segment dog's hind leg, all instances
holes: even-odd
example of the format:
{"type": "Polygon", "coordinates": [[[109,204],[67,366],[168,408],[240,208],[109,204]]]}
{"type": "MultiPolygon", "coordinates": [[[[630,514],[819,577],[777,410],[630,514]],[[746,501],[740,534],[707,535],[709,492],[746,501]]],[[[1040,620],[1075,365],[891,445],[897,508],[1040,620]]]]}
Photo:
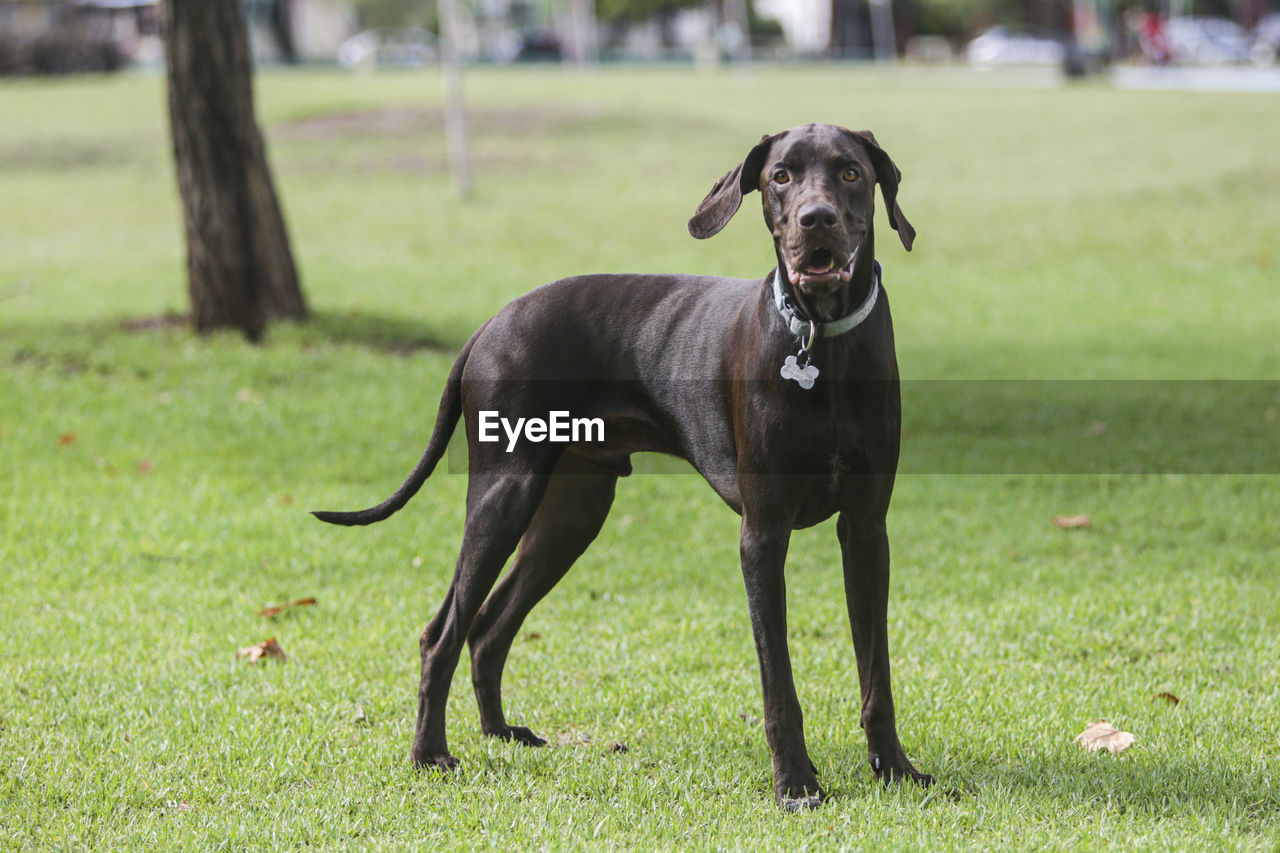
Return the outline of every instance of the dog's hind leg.
{"type": "Polygon", "coordinates": [[[483,733],[537,747],[546,743],[526,727],[509,725],[503,712],[501,686],[504,666],[512,644],[529,612],[559,581],[599,533],[614,498],[617,473],[603,468],[569,451],[560,460],[536,514],[520,542],[514,565],[483,605],[472,626],[469,638],[472,680],[479,708],[483,733]]]}
{"type": "Polygon", "coordinates": [[[451,682],[464,643],[479,610],[507,560],[530,523],[547,487],[547,474],[477,474],[474,469],[468,484],[467,509],[461,548],[451,586],[442,607],[421,635],[421,676],[417,722],[411,755],[415,766],[455,767],[458,761],[448,752],[445,729],[445,711],[451,682]]]}

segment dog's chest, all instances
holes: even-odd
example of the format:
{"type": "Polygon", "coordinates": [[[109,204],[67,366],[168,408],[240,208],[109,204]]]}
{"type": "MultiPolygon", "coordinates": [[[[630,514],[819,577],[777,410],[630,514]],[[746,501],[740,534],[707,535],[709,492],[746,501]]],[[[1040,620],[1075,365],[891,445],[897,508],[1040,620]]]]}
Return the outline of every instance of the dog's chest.
{"type": "Polygon", "coordinates": [[[890,410],[879,400],[869,400],[865,394],[841,395],[837,399],[813,400],[814,406],[800,417],[791,419],[790,429],[775,436],[774,447],[782,464],[778,466],[797,478],[797,526],[807,526],[821,522],[836,512],[861,503],[877,475],[892,475],[896,467],[898,440],[895,418],[888,416],[890,410]]]}
{"type": "Polygon", "coordinates": [[[838,453],[831,453],[824,459],[815,458],[804,466],[803,476],[796,478],[805,485],[797,491],[798,504],[797,511],[797,526],[804,527],[821,522],[848,504],[851,490],[857,490],[860,472],[866,470],[864,465],[855,466],[851,461],[838,453]]]}

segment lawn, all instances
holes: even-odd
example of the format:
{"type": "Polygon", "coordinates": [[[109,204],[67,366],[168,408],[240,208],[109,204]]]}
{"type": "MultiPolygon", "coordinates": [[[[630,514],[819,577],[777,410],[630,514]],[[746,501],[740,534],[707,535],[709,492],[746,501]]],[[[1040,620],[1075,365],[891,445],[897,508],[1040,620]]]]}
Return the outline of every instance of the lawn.
{"type": "Polygon", "coordinates": [[[314,321],[274,327],[261,347],[224,334],[201,340],[163,317],[186,310],[179,210],[168,152],[162,80],[146,76],[0,83],[0,742],[0,847],[18,849],[538,848],[1274,849],[1280,833],[1280,280],[1280,119],[1273,96],[1123,92],[1096,85],[1033,91],[1007,78],[839,67],[758,67],[750,76],[663,70],[480,69],[468,76],[478,191],[468,204],[453,199],[443,165],[438,76],[275,70],[258,76],[259,108],[314,321]],[[442,599],[458,544],[465,478],[441,471],[404,512],[376,528],[343,530],[315,523],[308,509],[365,507],[391,492],[421,452],[452,355],[478,324],[515,294],[570,272],[683,270],[760,277],[772,266],[754,195],[721,236],[694,242],[683,224],[705,192],[764,133],[814,120],[872,129],[903,170],[900,204],[920,233],[913,253],[880,240],[906,386],[903,467],[890,517],[895,569],[889,620],[900,731],[909,756],[939,783],[929,790],[879,787],[867,767],[833,525],[795,535],[788,565],[790,639],[810,749],[830,798],[820,811],[792,816],[775,809],[737,549],[738,520],[695,475],[648,473],[623,481],[609,525],[567,579],[531,616],[507,666],[508,715],[554,744],[536,751],[481,738],[464,660],[451,698],[450,745],[463,767],[449,778],[410,770],[407,757],[416,705],[417,633],[442,599]],[[1118,757],[1080,752],[1072,738],[1100,717],[1138,736],[1118,757]],[[288,661],[238,662],[235,650],[275,636],[288,661]],[[264,619],[259,608],[309,596],[317,602],[264,619]],[[1091,526],[1060,530],[1051,519],[1083,512],[1091,526]]]}

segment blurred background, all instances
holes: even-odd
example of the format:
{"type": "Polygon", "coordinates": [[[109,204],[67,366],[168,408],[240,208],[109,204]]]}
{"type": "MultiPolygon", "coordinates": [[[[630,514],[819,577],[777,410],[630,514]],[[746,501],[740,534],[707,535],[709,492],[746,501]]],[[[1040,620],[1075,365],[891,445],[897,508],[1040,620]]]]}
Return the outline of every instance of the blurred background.
{"type": "MultiPolygon", "coordinates": [[[[989,68],[1008,65],[1053,67],[1073,76],[1099,71],[1111,65],[1272,68],[1280,41],[1280,0],[468,0],[457,7],[456,42],[463,61],[479,63],[556,62],[583,65],[599,62],[662,62],[706,65],[755,59],[868,59],[989,68]]],[[[429,65],[439,61],[439,16],[435,0],[245,0],[254,57],[259,62],[339,64],[352,69],[429,65]]],[[[45,74],[155,66],[162,63],[158,0],[0,0],[0,74],[45,74]]]]}

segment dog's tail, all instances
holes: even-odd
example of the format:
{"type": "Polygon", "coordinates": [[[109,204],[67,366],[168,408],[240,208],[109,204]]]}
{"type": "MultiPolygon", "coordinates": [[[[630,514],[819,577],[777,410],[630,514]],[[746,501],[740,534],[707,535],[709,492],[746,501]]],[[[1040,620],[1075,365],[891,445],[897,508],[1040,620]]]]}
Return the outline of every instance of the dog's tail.
{"type": "Polygon", "coordinates": [[[455,361],[446,382],[433,431],[423,455],[405,481],[388,499],[374,507],[358,511],[313,511],[313,515],[322,521],[343,526],[367,525],[384,520],[405,506],[419,490],[444,455],[462,411],[461,388],[461,376],[473,345],[480,334],[479,329],[466,344],[455,361]]]}

